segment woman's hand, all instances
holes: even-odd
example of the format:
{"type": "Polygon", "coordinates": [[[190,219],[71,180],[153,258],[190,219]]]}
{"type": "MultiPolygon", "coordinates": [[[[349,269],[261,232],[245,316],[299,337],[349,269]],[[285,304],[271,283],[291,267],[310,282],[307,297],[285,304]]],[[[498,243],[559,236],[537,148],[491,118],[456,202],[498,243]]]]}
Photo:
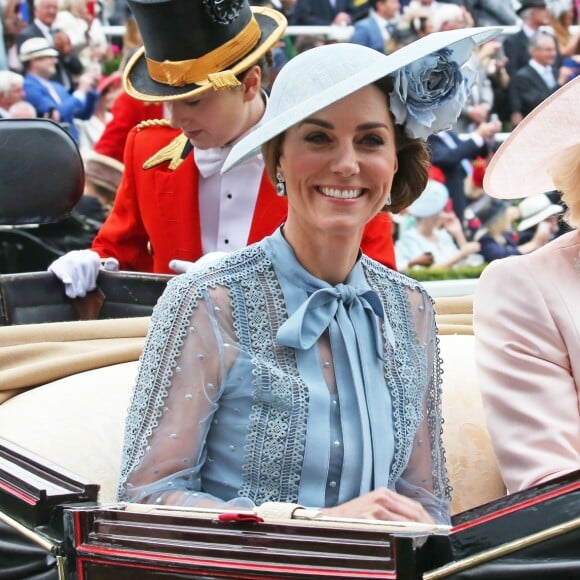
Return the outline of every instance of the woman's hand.
{"type": "Polygon", "coordinates": [[[429,267],[433,265],[434,261],[434,255],[430,252],[424,252],[424,253],[413,259],[408,262],[408,268],[412,267],[417,266],[429,267]]]}
{"type": "Polygon", "coordinates": [[[380,488],[337,506],[330,508],[324,508],[320,510],[323,515],[354,518],[374,519],[388,521],[404,521],[430,523],[434,523],[432,518],[428,514],[420,503],[386,488],[380,488]]]}
{"type": "Polygon", "coordinates": [[[537,227],[532,238],[535,243],[537,247],[541,247],[550,241],[552,237],[552,233],[550,223],[547,221],[542,221],[537,227]]]}
{"type": "Polygon", "coordinates": [[[460,248],[460,252],[462,257],[462,259],[467,257],[473,254],[479,253],[481,249],[481,246],[479,242],[472,241],[466,243],[460,248]]]}
{"type": "Polygon", "coordinates": [[[456,238],[463,233],[461,222],[455,213],[451,211],[444,211],[441,215],[441,223],[444,229],[455,238],[456,238]]]}

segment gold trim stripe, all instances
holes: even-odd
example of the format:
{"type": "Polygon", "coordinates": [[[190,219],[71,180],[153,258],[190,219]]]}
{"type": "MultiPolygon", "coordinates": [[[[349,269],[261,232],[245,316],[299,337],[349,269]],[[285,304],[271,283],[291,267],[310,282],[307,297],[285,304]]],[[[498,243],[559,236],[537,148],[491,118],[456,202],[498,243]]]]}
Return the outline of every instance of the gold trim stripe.
{"type": "Polygon", "coordinates": [[[223,71],[246,55],[259,41],[262,31],[253,15],[248,25],[236,36],[224,44],[199,58],[180,61],[155,61],[146,57],[148,72],[152,79],[160,83],[169,85],[173,87],[179,87],[191,84],[199,84],[207,80],[209,74],[223,71]]]}
{"type": "Polygon", "coordinates": [[[158,151],[156,153],[143,163],[142,168],[145,170],[149,169],[167,161],[171,161],[167,169],[174,170],[183,162],[181,156],[188,141],[187,137],[182,133],[176,137],[167,145],[158,151]]]}
{"type": "Polygon", "coordinates": [[[66,580],[67,576],[66,566],[67,562],[67,560],[66,556],[62,556],[58,555],[56,558],[58,577],[59,580],[66,580]]]}
{"type": "MultiPolygon", "coordinates": [[[[124,70],[123,77],[123,85],[126,91],[133,97],[145,102],[153,103],[177,101],[202,94],[214,88],[210,81],[205,81],[190,90],[184,92],[174,91],[167,94],[158,94],[157,89],[151,93],[143,92],[135,87],[131,79],[137,62],[144,58],[144,48],[140,47],[132,56],[124,70]]],[[[251,6],[254,16],[260,15],[274,22],[276,26],[274,30],[259,43],[252,52],[233,65],[230,70],[234,75],[239,75],[259,61],[280,39],[284,35],[287,24],[286,19],[282,13],[274,9],[251,6]]]]}
{"type": "Polygon", "coordinates": [[[54,553],[54,549],[56,544],[50,541],[36,532],[26,527],[5,513],[0,511],[0,520],[45,550],[50,553],[54,553]]]}
{"type": "Polygon", "coordinates": [[[565,523],[554,526],[533,534],[506,543],[502,545],[476,554],[464,559],[452,562],[439,568],[423,574],[423,580],[438,580],[474,567],[487,562],[550,539],[560,536],[580,528],[580,518],[576,518],[565,523]]]}

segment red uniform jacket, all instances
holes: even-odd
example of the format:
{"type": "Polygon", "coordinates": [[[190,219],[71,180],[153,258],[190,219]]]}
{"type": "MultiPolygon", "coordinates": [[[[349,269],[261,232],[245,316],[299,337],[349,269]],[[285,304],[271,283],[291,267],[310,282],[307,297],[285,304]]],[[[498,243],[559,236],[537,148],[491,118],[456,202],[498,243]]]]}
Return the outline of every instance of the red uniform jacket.
{"type": "MultiPolygon", "coordinates": [[[[172,273],[168,266],[170,259],[194,261],[202,256],[202,247],[198,199],[198,173],[193,154],[187,149],[188,141],[183,134],[161,121],[153,125],[145,123],[131,131],[127,139],[124,159],[125,169],[112,211],[91,246],[102,257],[116,257],[122,270],[162,273],[172,273]]],[[[247,243],[254,243],[271,234],[284,222],[287,212],[287,199],[276,195],[275,189],[264,172],[247,243]]],[[[395,267],[394,248],[392,236],[392,224],[389,213],[381,213],[367,224],[362,242],[363,253],[392,268],[395,267]]]]}
{"type": "Polygon", "coordinates": [[[108,156],[123,162],[123,155],[126,142],[129,131],[143,121],[148,120],[159,119],[163,117],[163,103],[149,103],[138,100],[123,91],[116,98],[111,108],[112,118],[106,125],[104,131],[94,147],[94,151],[100,154],[108,156]]]}

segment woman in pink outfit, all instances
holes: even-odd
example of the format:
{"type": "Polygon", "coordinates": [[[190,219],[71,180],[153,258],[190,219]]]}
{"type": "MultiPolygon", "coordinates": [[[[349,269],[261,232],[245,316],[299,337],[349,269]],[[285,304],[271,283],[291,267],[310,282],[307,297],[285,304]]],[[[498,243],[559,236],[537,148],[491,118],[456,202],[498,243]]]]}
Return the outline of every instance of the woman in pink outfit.
{"type": "MultiPolygon", "coordinates": [[[[513,492],[579,469],[580,463],[580,230],[574,229],[530,254],[495,260],[484,272],[478,284],[474,305],[474,320],[476,340],[476,361],[489,431],[508,491],[513,492]]],[[[569,208],[565,218],[572,227],[580,228],[580,121],[577,110],[580,99],[580,77],[564,86],[535,109],[514,131],[495,155],[485,175],[484,188],[491,196],[503,198],[524,197],[556,189],[562,192],[562,199],[569,208]]]]}

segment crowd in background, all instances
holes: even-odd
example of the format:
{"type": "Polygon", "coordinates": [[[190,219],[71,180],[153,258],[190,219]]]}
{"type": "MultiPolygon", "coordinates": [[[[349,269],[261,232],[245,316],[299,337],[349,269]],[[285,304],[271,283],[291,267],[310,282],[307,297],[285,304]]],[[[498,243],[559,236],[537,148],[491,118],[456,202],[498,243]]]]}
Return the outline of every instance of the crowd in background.
{"type": "MultiPolygon", "coordinates": [[[[388,54],[415,40],[436,31],[487,25],[516,26],[515,30],[482,45],[469,64],[476,78],[467,102],[455,127],[429,138],[433,166],[429,185],[421,201],[395,217],[398,268],[448,267],[484,263],[508,255],[528,253],[563,232],[557,217],[563,210],[557,191],[520,203],[496,203],[482,190],[482,175],[499,142],[498,136],[513,129],[533,108],[580,72],[579,0],[406,0],[272,0],[249,2],[255,5],[267,5],[284,13],[290,26],[351,26],[350,40],[388,54]]],[[[83,157],[92,170],[87,172],[87,193],[92,199],[78,208],[98,223],[104,221],[122,174],[124,140],[130,128],[139,122],[164,116],[163,105],[140,103],[123,92],[120,73],[141,42],[139,31],[124,0],[0,0],[2,33],[0,37],[0,117],[46,117],[62,124],[76,139],[83,157]],[[106,34],[109,25],[124,25],[123,37],[106,34]]],[[[286,35],[272,53],[267,81],[271,82],[279,70],[297,54],[317,45],[338,41],[327,35],[286,35]]]]}

